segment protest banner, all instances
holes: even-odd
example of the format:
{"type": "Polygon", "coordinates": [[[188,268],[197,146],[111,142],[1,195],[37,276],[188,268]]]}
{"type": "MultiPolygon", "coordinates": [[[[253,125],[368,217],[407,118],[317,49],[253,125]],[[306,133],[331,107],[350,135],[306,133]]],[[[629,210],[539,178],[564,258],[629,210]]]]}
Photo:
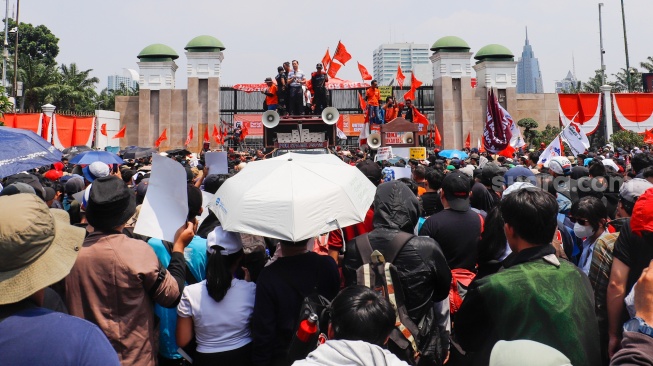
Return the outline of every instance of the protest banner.
{"type": "Polygon", "coordinates": [[[426,158],[426,148],[424,147],[410,147],[409,150],[409,158],[412,159],[421,160],[425,160],[426,158]]]}
{"type": "Polygon", "coordinates": [[[384,147],[380,147],[377,149],[377,153],[375,157],[375,161],[381,161],[390,159],[392,156],[392,147],[388,146],[384,147]]]}

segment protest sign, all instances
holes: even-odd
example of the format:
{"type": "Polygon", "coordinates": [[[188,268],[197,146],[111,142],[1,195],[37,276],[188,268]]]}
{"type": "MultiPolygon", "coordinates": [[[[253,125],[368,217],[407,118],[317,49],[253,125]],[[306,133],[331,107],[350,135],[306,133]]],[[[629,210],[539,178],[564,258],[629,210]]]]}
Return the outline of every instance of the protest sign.
{"type": "Polygon", "coordinates": [[[409,158],[412,159],[421,160],[425,160],[426,158],[426,148],[424,147],[410,147],[409,150],[409,158]]]}
{"type": "Polygon", "coordinates": [[[175,160],[154,154],[152,158],[152,169],[147,192],[139,213],[139,217],[134,229],[134,233],[167,241],[174,242],[174,237],[177,230],[186,223],[188,212],[187,186],[185,169],[175,160]]]}
{"type": "Polygon", "coordinates": [[[227,152],[207,152],[205,155],[205,163],[208,168],[208,174],[228,174],[227,152]]]}
{"type": "Polygon", "coordinates": [[[381,161],[390,159],[392,156],[392,147],[388,146],[386,147],[380,147],[377,149],[377,153],[375,157],[375,161],[381,161]]]}
{"type": "Polygon", "coordinates": [[[394,173],[394,178],[396,179],[407,178],[411,178],[411,171],[412,173],[410,166],[406,167],[391,167],[394,173]]]}

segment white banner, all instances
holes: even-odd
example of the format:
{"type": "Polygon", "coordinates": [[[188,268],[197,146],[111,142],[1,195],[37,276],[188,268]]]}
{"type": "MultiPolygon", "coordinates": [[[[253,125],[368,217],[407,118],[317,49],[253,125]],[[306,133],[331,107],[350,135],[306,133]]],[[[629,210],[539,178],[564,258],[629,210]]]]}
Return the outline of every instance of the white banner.
{"type": "Polygon", "coordinates": [[[562,130],[561,136],[564,140],[569,146],[574,156],[584,153],[585,151],[590,145],[589,141],[587,137],[576,124],[572,122],[567,127],[562,130]]]}

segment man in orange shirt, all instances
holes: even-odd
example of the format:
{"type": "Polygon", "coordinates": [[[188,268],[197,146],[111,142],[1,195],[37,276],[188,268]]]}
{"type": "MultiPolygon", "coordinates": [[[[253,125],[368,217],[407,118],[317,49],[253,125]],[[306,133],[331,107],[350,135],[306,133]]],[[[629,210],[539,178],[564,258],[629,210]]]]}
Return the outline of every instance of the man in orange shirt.
{"type": "Polygon", "coordinates": [[[379,106],[380,92],[378,86],[377,80],[372,80],[371,87],[366,90],[366,97],[368,105],[368,114],[370,123],[377,124],[382,124],[383,122],[379,117],[379,106]]]}
{"type": "Polygon", "coordinates": [[[265,102],[267,106],[267,110],[277,110],[278,104],[277,86],[273,83],[272,78],[268,77],[264,80],[267,85],[267,89],[260,92],[266,95],[265,102]]]}
{"type": "Polygon", "coordinates": [[[393,120],[397,117],[397,108],[394,103],[394,100],[392,96],[388,96],[386,99],[386,103],[384,107],[385,123],[387,123],[393,120]]]}

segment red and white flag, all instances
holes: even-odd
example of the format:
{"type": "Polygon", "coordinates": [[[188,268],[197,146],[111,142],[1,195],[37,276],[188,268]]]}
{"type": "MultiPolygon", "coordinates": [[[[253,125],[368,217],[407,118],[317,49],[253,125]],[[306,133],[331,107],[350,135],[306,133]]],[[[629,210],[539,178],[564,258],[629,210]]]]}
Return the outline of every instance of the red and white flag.
{"type": "Polygon", "coordinates": [[[487,100],[487,109],[486,122],[483,135],[484,145],[486,149],[489,153],[497,153],[505,148],[510,143],[512,136],[510,129],[511,123],[513,123],[512,119],[505,109],[499,104],[492,89],[489,90],[487,100]]]}

